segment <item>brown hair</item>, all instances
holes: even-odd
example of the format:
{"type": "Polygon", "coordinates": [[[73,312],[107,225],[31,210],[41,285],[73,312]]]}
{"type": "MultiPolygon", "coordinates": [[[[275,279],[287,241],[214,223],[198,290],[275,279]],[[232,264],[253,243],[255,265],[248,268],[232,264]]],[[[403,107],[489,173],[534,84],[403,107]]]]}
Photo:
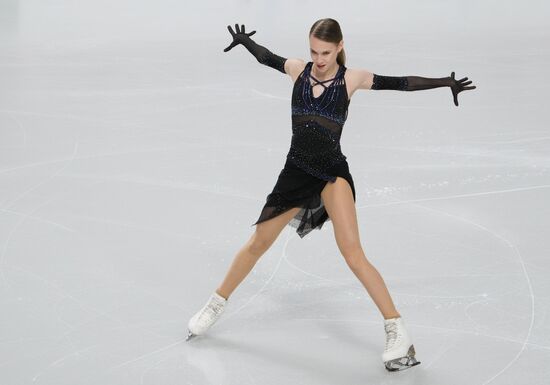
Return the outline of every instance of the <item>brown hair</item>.
{"type": "MultiPolygon", "coordinates": [[[[343,39],[343,37],[339,23],[335,20],[331,18],[324,18],[318,20],[311,26],[309,36],[313,35],[315,37],[319,39],[327,42],[331,42],[337,44],[343,39]]],[[[337,63],[341,65],[345,65],[346,57],[344,50],[344,47],[337,56],[337,63]]]]}

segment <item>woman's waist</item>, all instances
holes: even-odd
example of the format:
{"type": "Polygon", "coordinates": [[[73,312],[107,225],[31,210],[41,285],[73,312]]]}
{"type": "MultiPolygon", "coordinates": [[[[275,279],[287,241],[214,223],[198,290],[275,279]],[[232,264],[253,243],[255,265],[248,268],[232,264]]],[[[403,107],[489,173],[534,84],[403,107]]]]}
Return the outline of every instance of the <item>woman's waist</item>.
{"type": "Polygon", "coordinates": [[[304,126],[293,126],[292,128],[291,147],[301,148],[305,150],[316,151],[330,151],[339,150],[340,146],[340,139],[341,135],[333,132],[329,129],[315,125],[310,126],[306,125],[304,126]]]}
{"type": "Polygon", "coordinates": [[[347,115],[347,111],[340,111],[342,112],[335,111],[329,112],[325,110],[318,110],[305,107],[293,106],[291,110],[291,117],[293,125],[305,124],[306,122],[311,123],[315,122],[323,126],[338,127],[340,131],[345,123],[347,115]]]}
{"type": "Polygon", "coordinates": [[[342,151],[340,144],[333,144],[305,142],[292,141],[287,157],[290,156],[296,157],[312,163],[325,163],[340,159],[345,159],[345,156],[342,151]]]}

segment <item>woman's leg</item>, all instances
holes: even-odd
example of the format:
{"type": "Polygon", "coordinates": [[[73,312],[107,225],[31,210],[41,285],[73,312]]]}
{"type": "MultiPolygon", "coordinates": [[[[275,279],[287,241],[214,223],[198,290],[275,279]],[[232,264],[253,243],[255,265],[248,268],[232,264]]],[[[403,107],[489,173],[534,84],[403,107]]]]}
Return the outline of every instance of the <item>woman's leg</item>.
{"type": "Polygon", "coordinates": [[[321,194],[325,207],[333,225],[337,244],[348,265],[366,289],[385,319],[401,316],[396,309],[383,279],[376,268],[367,260],[360,243],[356,213],[352,190],[347,180],[338,176],[334,183],[327,183],[321,194]]]}
{"type": "Polygon", "coordinates": [[[284,228],[295,215],[299,212],[300,207],[292,208],[281,214],[273,218],[257,224],[255,231],[248,241],[242,247],[236,254],[230,267],[222,283],[216,291],[218,294],[227,299],[236,288],[248,274],[261,256],[265,253],[274,242],[284,228]]]}

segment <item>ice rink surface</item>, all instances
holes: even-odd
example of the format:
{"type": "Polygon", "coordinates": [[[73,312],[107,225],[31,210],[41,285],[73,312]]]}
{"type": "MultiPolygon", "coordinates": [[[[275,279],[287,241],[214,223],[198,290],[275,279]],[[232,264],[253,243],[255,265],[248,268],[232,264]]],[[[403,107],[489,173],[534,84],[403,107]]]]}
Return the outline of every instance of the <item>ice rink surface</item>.
{"type": "Polygon", "coordinates": [[[37,384],[263,384],[420,384],[424,385],[547,384],[550,370],[550,260],[550,121],[548,117],[549,7],[546,2],[446,1],[267,2],[235,1],[28,1],[0,0],[0,384],[37,384]],[[382,75],[444,77],[455,71],[457,79],[467,76],[478,89],[461,92],[457,108],[447,87],[414,92],[359,90],[353,95],[341,142],[357,188],[357,214],[364,253],[382,275],[412,337],[421,365],[402,372],[387,373],[381,360],[385,337],[381,314],[338,250],[331,221],[302,239],[288,226],[230,298],[225,313],[207,334],[186,342],[187,322],[221,282],[236,252],[244,245],[285,160],[291,137],[290,102],[292,78],[258,63],[242,45],[224,53],[231,40],[227,24],[243,23],[256,41],[279,55],[310,60],[308,33],[313,22],[322,17],[334,17],[342,26],[348,68],[364,68],[382,75]]]}

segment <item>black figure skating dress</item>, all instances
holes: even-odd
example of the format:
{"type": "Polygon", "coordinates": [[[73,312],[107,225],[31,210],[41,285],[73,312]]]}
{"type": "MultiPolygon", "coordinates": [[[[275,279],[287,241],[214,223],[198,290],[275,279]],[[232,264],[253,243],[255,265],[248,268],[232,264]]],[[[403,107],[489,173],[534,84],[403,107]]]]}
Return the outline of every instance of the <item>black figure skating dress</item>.
{"type": "Polygon", "coordinates": [[[321,229],[325,221],[330,220],[320,194],[327,182],[334,183],[337,176],[344,178],[350,184],[355,202],[355,186],[348,167],[347,158],[341,151],[340,139],[347,116],[349,102],[344,75],[347,68],[341,64],[335,77],[320,82],[311,75],[312,62],[308,62],[302,72],[294,83],[291,102],[292,116],[292,137],[290,149],[287,155],[285,164],[272,191],[268,196],[259,218],[252,226],[279,215],[296,206],[302,209],[287,224],[297,229],[298,235],[302,238],[314,229],[321,229]],[[312,87],[317,84],[322,84],[324,89],[317,99],[313,94],[312,87]]]}

